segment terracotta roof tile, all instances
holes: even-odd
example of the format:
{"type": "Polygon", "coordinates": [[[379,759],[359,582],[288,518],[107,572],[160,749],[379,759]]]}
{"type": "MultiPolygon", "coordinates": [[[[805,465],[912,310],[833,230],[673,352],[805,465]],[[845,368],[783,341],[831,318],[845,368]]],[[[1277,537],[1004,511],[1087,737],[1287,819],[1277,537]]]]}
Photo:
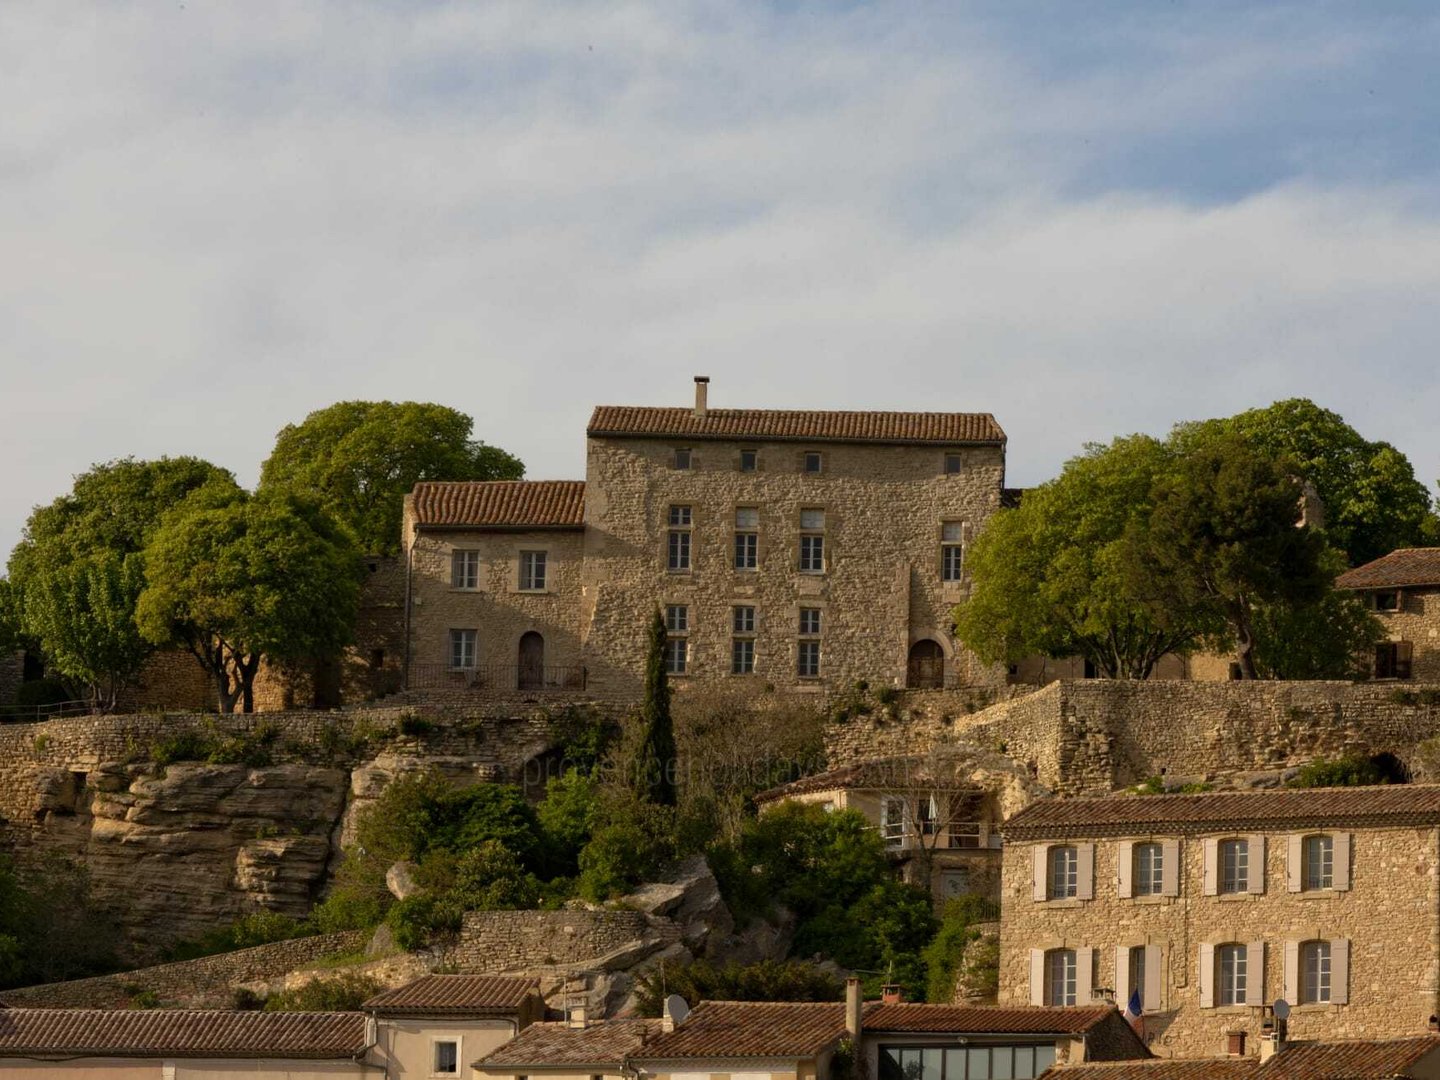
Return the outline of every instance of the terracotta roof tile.
{"type": "MultiPolygon", "coordinates": [[[[1286,1046],[1253,1074],[1256,1080],[1383,1080],[1421,1075],[1410,1070],[1429,1055],[1437,1055],[1435,1061],[1440,1062],[1440,1036],[1424,1035],[1410,1038],[1324,1042],[1293,1042],[1286,1046]]],[[[1424,1075],[1435,1075],[1428,1068],[1424,1075]]]]}
{"type": "Polygon", "coordinates": [[[366,1001],[362,1007],[381,1015],[414,1014],[420,1013],[428,1015],[446,1014],[506,1013],[518,1010],[530,995],[538,992],[537,980],[517,977],[455,975],[437,975],[431,974],[397,988],[385,991],[366,1001]]]}
{"type": "Polygon", "coordinates": [[[1096,1062],[1073,1065],[1055,1065],[1041,1075],[1044,1080],[1250,1080],[1261,1066],[1256,1058],[1217,1058],[1213,1059],[1153,1059],[1140,1061],[1096,1062]]]}
{"type": "Polygon", "coordinates": [[[1055,798],[1036,801],[1009,819],[1001,828],[1006,840],[1026,840],[1080,836],[1120,836],[1152,832],[1191,833],[1249,825],[1283,828],[1303,828],[1323,826],[1383,827],[1440,824],[1440,785],[1404,785],[1257,791],[1186,795],[1122,795],[1093,798],[1055,798]]]}
{"type": "Polygon", "coordinates": [[[586,433],[591,437],[681,438],[699,440],[746,440],[946,445],[1003,444],[1007,438],[991,414],[983,413],[946,413],[712,409],[701,419],[690,408],[598,406],[593,413],[586,433]]]}
{"type": "Polygon", "coordinates": [[[1409,586],[1440,585],[1440,548],[1407,548],[1394,551],[1373,561],[1345,572],[1336,579],[1336,586],[1343,589],[1360,589],[1409,586]]]}
{"type": "Polygon", "coordinates": [[[563,1022],[532,1023],[513,1039],[499,1047],[475,1064],[477,1068],[511,1066],[549,1067],[594,1065],[586,1072],[617,1071],[624,1059],[639,1051],[647,1040],[660,1034],[662,1021],[658,1019],[623,1018],[595,1021],[585,1028],[574,1028],[563,1022]]]}
{"type": "Polygon", "coordinates": [[[948,790],[965,790],[976,786],[950,777],[938,783],[931,778],[932,763],[925,757],[897,757],[861,761],[810,776],[761,792],[753,797],[756,803],[761,804],[801,794],[831,790],[848,790],[874,788],[901,790],[909,787],[948,790]]]}
{"type": "Polygon", "coordinates": [[[1078,1034],[1087,1032],[1117,1013],[1112,1005],[1069,1007],[969,1007],[935,1004],[904,1003],[871,1007],[864,1015],[863,1029],[877,1031],[988,1034],[1078,1034]]]}
{"type": "Polygon", "coordinates": [[[421,526],[521,529],[528,528],[582,528],[584,517],[584,481],[479,481],[473,482],[424,482],[417,484],[411,496],[416,523],[421,526]]]}
{"type": "Polygon", "coordinates": [[[809,1058],[821,1053],[845,1033],[844,1003],[706,1002],[699,1003],[675,1029],[650,1041],[635,1057],[648,1061],[687,1058],[747,1058],[752,1057],[809,1058]]]}
{"type": "Polygon", "coordinates": [[[97,1010],[12,1008],[0,1010],[0,1056],[75,1056],[79,1055],[330,1059],[351,1057],[364,1049],[367,1017],[361,1013],[321,1013],[200,1010],[97,1010]]]}

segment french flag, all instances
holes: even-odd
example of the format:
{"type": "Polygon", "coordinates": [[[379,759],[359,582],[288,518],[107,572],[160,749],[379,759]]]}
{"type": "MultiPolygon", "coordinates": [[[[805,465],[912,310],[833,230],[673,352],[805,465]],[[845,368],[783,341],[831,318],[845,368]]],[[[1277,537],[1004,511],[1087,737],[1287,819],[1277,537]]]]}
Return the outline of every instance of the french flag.
{"type": "Polygon", "coordinates": [[[1135,1030],[1140,1031],[1140,1020],[1143,1009],[1140,992],[1137,987],[1132,993],[1122,1013],[1125,1018],[1135,1030]]]}

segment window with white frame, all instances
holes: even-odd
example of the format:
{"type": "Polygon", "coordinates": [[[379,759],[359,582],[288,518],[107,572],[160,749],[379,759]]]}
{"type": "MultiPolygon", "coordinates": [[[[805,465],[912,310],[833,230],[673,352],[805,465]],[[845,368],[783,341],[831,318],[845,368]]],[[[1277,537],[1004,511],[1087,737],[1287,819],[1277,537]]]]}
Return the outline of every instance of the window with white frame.
{"type": "Polygon", "coordinates": [[[1304,838],[1302,845],[1302,886],[1305,891],[1332,889],[1334,881],[1334,839],[1328,835],[1312,835],[1304,838]]]}
{"type": "Polygon", "coordinates": [[[1320,1004],[1329,1003],[1331,999],[1331,946],[1328,940],[1315,940],[1302,943],[1299,950],[1300,970],[1300,1004],[1320,1004]]]}
{"type": "Polygon", "coordinates": [[[735,570],[750,571],[758,569],[758,544],[759,510],[755,507],[739,507],[735,511],[734,566],[735,570]]]}
{"type": "Polygon", "coordinates": [[[1218,874],[1218,891],[1223,894],[1233,894],[1244,893],[1249,890],[1249,847],[1247,839],[1234,838],[1220,841],[1217,847],[1219,861],[1218,874]]]}
{"type": "Polygon", "coordinates": [[[1077,959],[1075,949],[1055,949],[1046,951],[1044,969],[1044,1003],[1048,1006],[1072,1006],[1076,1005],[1077,985],[1077,959]]]}
{"type": "Polygon", "coordinates": [[[452,574],[451,587],[459,589],[476,589],[478,585],[480,553],[475,550],[454,550],[452,554],[451,570],[452,574]]]}
{"type": "Polygon", "coordinates": [[[1132,849],[1133,867],[1133,895],[1138,896],[1158,896],[1163,894],[1163,845],[1157,842],[1136,843],[1132,849]]]}
{"type": "Polygon", "coordinates": [[[460,1047],[458,1039],[435,1039],[432,1044],[433,1049],[432,1076],[454,1076],[459,1075],[459,1069],[460,1047]]]}
{"type": "Polygon", "coordinates": [[[669,509],[668,519],[669,529],[667,543],[667,568],[671,571],[689,571],[691,567],[691,548],[693,524],[692,508],[687,505],[671,505],[669,509]]]}
{"type": "Polygon", "coordinates": [[[688,670],[688,644],[689,622],[687,605],[666,605],[666,670],[669,675],[684,675],[688,670]]]}
{"type": "Polygon", "coordinates": [[[1079,851],[1074,845],[1056,845],[1049,849],[1047,856],[1046,897],[1051,900],[1073,898],[1078,896],[1079,876],[1079,851]]]}
{"type": "Polygon", "coordinates": [[[800,608],[799,613],[799,640],[797,644],[797,675],[802,678],[817,678],[820,673],[820,654],[821,610],[817,608],[800,608]]]}
{"type": "Polygon", "coordinates": [[[1230,943],[1216,946],[1214,951],[1215,977],[1215,1003],[1220,1006],[1242,1005],[1246,1003],[1248,952],[1245,944],[1230,943]]]}
{"type": "Polygon", "coordinates": [[[449,666],[453,669],[462,670],[476,668],[477,629],[450,629],[449,634],[449,666]]]}
{"type": "Polygon", "coordinates": [[[962,580],[963,572],[963,522],[943,522],[941,528],[941,579],[946,582],[958,582],[962,580]]]}
{"type": "Polygon", "coordinates": [[[732,675],[747,675],[754,673],[756,620],[755,607],[750,605],[737,605],[732,610],[732,675]]]}
{"type": "Polygon", "coordinates": [[[521,591],[543,591],[546,587],[547,565],[547,552],[542,550],[520,551],[519,587],[521,591]]]}
{"type": "Polygon", "coordinates": [[[800,524],[799,570],[803,573],[823,573],[825,569],[825,513],[823,509],[801,509],[800,524]]]}

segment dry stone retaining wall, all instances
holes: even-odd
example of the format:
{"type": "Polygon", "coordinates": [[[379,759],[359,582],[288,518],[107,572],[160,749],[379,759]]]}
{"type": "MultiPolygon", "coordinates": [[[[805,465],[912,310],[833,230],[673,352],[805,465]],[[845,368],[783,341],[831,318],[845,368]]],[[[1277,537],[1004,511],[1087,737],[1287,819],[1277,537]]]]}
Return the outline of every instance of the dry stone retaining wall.
{"type": "Polygon", "coordinates": [[[680,928],[671,920],[628,910],[574,911],[502,911],[466,913],[458,940],[436,951],[440,962],[466,973],[483,974],[526,971],[551,966],[582,965],[632,948],[640,954],[680,940],[680,928]]]}

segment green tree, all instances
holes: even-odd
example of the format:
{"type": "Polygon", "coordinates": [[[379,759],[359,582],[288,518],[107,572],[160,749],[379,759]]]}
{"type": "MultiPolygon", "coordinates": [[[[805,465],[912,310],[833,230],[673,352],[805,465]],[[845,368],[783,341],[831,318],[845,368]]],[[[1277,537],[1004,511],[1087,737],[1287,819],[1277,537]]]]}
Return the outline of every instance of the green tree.
{"type": "Polygon", "coordinates": [[[262,658],[280,662],[301,660],[332,654],[351,640],[363,567],[349,533],[317,504],[286,491],[259,494],[200,492],[166,517],[145,548],[146,585],[137,605],[136,621],[145,640],[157,645],[184,645],[216,683],[220,711],[232,712],[238,702],[246,713],[253,711],[253,683],[262,658]]]}
{"type": "Polygon", "coordinates": [[[1397,548],[1424,544],[1433,510],[1430,492],[1415,476],[1410,462],[1390,444],[1366,440],[1339,415],[1306,399],[1288,399],[1209,424],[1240,435],[1256,448],[1274,458],[1290,460],[1301,477],[1313,484],[1323,505],[1326,531],[1332,544],[1347,554],[1351,566],[1367,562],[1397,548]]]}
{"type": "Polygon", "coordinates": [[[666,668],[667,633],[664,615],[657,609],[649,625],[644,696],[640,717],[644,737],[637,763],[635,779],[641,796],[660,806],[674,806],[677,801],[675,774],[678,764],[671,708],[671,697],[666,668]]]}
{"type": "Polygon", "coordinates": [[[1297,525],[1299,494],[1294,463],[1263,454],[1238,435],[1187,430],[1178,433],[1179,450],[1174,467],[1157,479],[1147,541],[1148,560],[1157,577],[1170,581],[1168,591],[1195,606],[1211,605],[1225,620],[1243,678],[1257,678],[1255,612],[1260,604],[1304,605],[1318,602],[1330,587],[1331,579],[1323,535],[1297,525]]]}
{"type": "Polygon", "coordinates": [[[77,477],[70,493],[33,512],[8,565],[14,631],[38,645],[50,670],[84,691],[96,709],[109,709],[135,678],[155,646],[139,633],[135,618],[138,598],[145,584],[143,551],[163,516],[200,489],[239,492],[231,473],[196,458],[184,457],[142,461],[126,459],[98,465],[77,477]]]}
{"type": "Polygon", "coordinates": [[[1385,635],[1385,629],[1356,595],[1330,589],[1315,602],[1296,604],[1258,604],[1253,614],[1256,670],[1260,677],[1271,679],[1352,679],[1368,668],[1367,658],[1385,635]]]}
{"type": "Polygon", "coordinates": [[[637,1011],[640,1016],[655,1017],[661,1016],[665,997],[675,993],[692,1005],[704,1000],[802,1002],[833,1002],[843,1000],[844,986],[835,975],[810,963],[793,960],[766,960],[747,965],[731,964],[720,965],[701,959],[685,964],[662,962],[637,978],[635,988],[637,1011]]]}
{"type": "Polygon", "coordinates": [[[1148,436],[1138,435],[1088,447],[1084,454],[1068,462],[1058,478],[1026,493],[1020,507],[994,513],[966,555],[973,583],[971,597],[955,611],[956,634],[986,662],[1014,662],[1034,652],[1053,657],[1083,656],[1110,678],[1147,678],[1162,655],[1189,653],[1206,634],[1221,628],[1212,611],[1200,598],[1179,593],[1168,578],[1155,574],[1146,551],[1156,482],[1175,466],[1172,447],[1148,436]]]}
{"type": "Polygon", "coordinates": [[[403,499],[418,482],[519,479],[524,471],[522,463],[508,452],[472,439],[473,419],[453,409],[433,403],[347,401],[310,413],[303,422],[283,427],[262,469],[260,489],[283,487],[314,495],[352,530],[366,553],[383,554],[399,551],[403,499]]]}

